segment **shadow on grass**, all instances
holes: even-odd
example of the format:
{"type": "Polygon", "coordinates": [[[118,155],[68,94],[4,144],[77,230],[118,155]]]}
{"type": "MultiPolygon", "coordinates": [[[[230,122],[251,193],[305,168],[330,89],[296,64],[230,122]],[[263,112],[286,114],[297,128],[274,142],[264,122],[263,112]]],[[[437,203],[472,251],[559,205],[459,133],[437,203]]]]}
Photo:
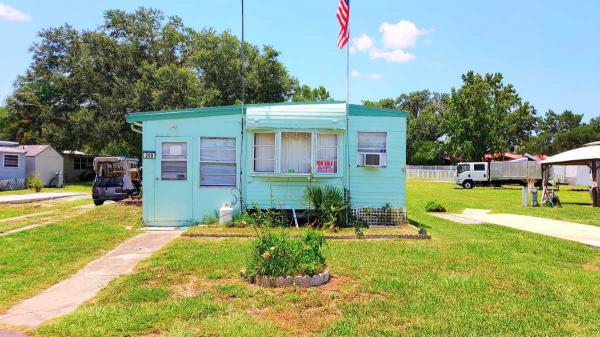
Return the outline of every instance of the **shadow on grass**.
{"type": "Polygon", "coordinates": [[[592,203],[582,202],[561,202],[562,205],[571,205],[588,206],[592,206],[592,203]]]}
{"type": "Polygon", "coordinates": [[[423,234],[423,235],[427,234],[427,230],[431,227],[422,223],[416,220],[409,218],[408,219],[409,224],[410,224],[414,226],[419,229],[419,234],[423,234]]]}

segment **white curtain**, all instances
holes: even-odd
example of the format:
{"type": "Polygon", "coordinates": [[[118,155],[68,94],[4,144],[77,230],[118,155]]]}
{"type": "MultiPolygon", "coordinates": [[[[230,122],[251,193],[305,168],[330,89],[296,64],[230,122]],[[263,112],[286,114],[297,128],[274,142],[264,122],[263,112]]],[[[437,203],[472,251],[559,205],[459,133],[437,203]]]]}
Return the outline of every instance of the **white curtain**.
{"type": "Polygon", "coordinates": [[[311,133],[295,132],[281,132],[281,173],[311,173],[311,133]]]}
{"type": "Polygon", "coordinates": [[[275,133],[256,133],[254,136],[254,172],[275,172],[275,133]]]}
{"type": "Polygon", "coordinates": [[[337,159],[338,149],[338,138],[336,134],[317,134],[317,146],[316,169],[317,173],[337,173],[337,165],[338,157],[337,159]]]}

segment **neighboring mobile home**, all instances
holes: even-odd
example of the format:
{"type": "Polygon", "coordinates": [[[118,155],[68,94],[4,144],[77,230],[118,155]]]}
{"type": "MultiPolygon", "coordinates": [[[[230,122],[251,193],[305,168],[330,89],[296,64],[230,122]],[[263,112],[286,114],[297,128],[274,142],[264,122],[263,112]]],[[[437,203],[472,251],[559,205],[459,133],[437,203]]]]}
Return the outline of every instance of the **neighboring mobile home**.
{"type": "Polygon", "coordinates": [[[26,186],[26,164],[25,155],[26,151],[19,147],[18,142],[0,141],[0,159],[2,162],[0,168],[0,191],[5,190],[9,190],[24,189],[26,186]]]}
{"type": "Polygon", "coordinates": [[[58,173],[63,171],[63,157],[49,145],[22,145],[21,148],[26,151],[26,177],[37,176],[42,180],[44,186],[49,186],[58,173]]]}
{"type": "Polygon", "coordinates": [[[90,181],[94,179],[93,161],[96,156],[79,151],[70,151],[66,150],[63,151],[64,167],[63,166],[64,177],[67,182],[90,181]]]}
{"type": "Polygon", "coordinates": [[[237,211],[241,205],[268,208],[303,210],[309,208],[303,194],[308,184],[327,184],[349,189],[353,211],[360,216],[376,217],[379,210],[391,210],[395,221],[405,221],[405,175],[407,116],[405,112],[350,104],[348,117],[345,102],[313,102],[306,103],[252,104],[244,106],[226,106],[152,112],[131,113],[126,117],[134,129],[143,129],[143,173],[144,223],[150,226],[190,225],[212,215],[225,203],[231,203],[237,211]]]}

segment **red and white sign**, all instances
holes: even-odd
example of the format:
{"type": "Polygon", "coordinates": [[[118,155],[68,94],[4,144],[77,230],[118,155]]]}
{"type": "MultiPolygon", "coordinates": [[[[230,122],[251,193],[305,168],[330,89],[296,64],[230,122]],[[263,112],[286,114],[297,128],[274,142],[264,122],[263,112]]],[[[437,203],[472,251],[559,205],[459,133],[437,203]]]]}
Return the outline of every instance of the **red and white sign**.
{"type": "Polygon", "coordinates": [[[335,173],[335,161],[327,160],[318,160],[316,161],[317,167],[317,172],[320,173],[335,173]]]}

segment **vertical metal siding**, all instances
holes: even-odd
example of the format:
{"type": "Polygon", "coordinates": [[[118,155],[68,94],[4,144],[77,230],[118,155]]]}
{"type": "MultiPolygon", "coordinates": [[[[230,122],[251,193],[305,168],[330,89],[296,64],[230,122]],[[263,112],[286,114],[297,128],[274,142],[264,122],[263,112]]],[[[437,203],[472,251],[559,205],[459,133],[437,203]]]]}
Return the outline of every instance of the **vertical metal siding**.
{"type": "Polygon", "coordinates": [[[405,197],[406,159],[406,117],[377,117],[351,116],[349,122],[350,154],[350,188],[353,207],[381,207],[389,203],[393,207],[406,207],[405,197]],[[356,160],[358,137],[358,131],[387,132],[387,166],[382,168],[364,167],[357,167],[356,160]]]}

